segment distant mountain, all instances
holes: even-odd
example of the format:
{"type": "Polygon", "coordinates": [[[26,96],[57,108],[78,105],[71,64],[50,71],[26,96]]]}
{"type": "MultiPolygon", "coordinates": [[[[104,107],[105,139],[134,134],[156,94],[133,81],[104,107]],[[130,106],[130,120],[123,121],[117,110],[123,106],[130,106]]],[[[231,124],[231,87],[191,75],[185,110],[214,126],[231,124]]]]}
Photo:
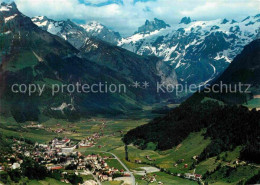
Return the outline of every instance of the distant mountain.
{"type": "MultiPolygon", "coordinates": [[[[10,4],[2,3],[0,7],[0,20],[3,24],[0,31],[0,62],[1,60],[0,77],[1,113],[7,116],[13,116],[17,121],[21,122],[29,120],[38,120],[41,115],[70,119],[76,119],[83,115],[104,114],[119,114],[142,108],[142,105],[149,104],[166,100],[173,97],[167,97],[156,92],[155,86],[151,85],[149,90],[138,89],[131,86],[135,81],[145,82],[163,82],[171,77],[171,81],[176,82],[176,78],[172,69],[168,76],[162,73],[162,70],[167,70],[167,65],[162,64],[157,58],[143,57],[130,52],[126,50],[102,41],[98,39],[90,38],[82,45],[81,50],[76,49],[71,43],[67,42],[80,33],[81,29],[75,26],[75,32],[65,34],[66,29],[74,25],[69,21],[61,23],[64,27],[55,32],[58,36],[52,34],[39,27],[32,22],[30,18],[24,15],[19,11],[14,3],[10,4]],[[72,93],[66,92],[57,94],[52,96],[50,87],[54,84],[74,84],[78,82],[91,85],[101,82],[109,84],[127,84],[127,93],[72,93]],[[46,90],[42,96],[21,94],[11,92],[11,84],[46,84],[46,90]],[[68,38],[66,42],[64,35],[68,38]]],[[[52,22],[48,25],[44,23],[48,28],[52,27],[52,22]]]]}
{"type": "MultiPolygon", "coordinates": [[[[59,21],[61,22],[54,21],[45,17],[36,17],[31,20],[41,28],[53,34],[57,35],[66,40],[76,47],[80,50],[80,55],[84,57],[89,60],[96,62],[100,65],[104,65],[109,68],[113,70],[117,70],[126,75],[130,75],[131,70],[136,76],[140,82],[149,70],[156,71],[162,80],[158,80],[160,82],[164,81],[166,83],[177,84],[177,77],[175,72],[169,64],[160,60],[158,63],[158,58],[145,56],[141,57],[126,50],[115,46],[111,40],[108,42],[102,42],[103,40],[99,38],[102,34],[113,35],[120,37],[119,33],[114,32],[108,29],[103,25],[96,22],[91,22],[86,25],[80,25],[85,29],[85,33],[81,27],[74,23],[69,20],[67,21],[59,21]],[[56,25],[57,30],[53,32],[53,25],[56,25]],[[80,43],[80,45],[76,45],[75,43],[80,43]],[[71,37],[76,39],[70,39],[71,37]],[[138,64],[134,61],[138,61],[138,64]],[[137,69],[135,65],[138,65],[137,69]]],[[[149,81],[155,87],[156,83],[156,79],[150,79],[149,81]]],[[[155,19],[156,24],[161,23],[161,20],[155,19]]],[[[110,37],[111,39],[116,37],[110,37]]],[[[109,39],[109,36],[106,38],[109,39]]]]}
{"type": "Polygon", "coordinates": [[[224,72],[216,81],[217,84],[220,81],[227,84],[231,83],[233,84],[241,82],[241,83],[255,85],[253,86],[260,85],[260,39],[256,39],[244,48],[244,50],[238,55],[224,72]]]}
{"type": "Polygon", "coordinates": [[[191,18],[189,17],[183,17],[180,22],[179,24],[190,24],[191,22],[191,18]]]}
{"type": "Polygon", "coordinates": [[[160,20],[156,18],[155,17],[153,21],[146,20],[145,24],[143,26],[139,27],[137,32],[135,32],[135,34],[139,33],[140,34],[148,34],[155,31],[158,31],[165,28],[169,27],[171,26],[167,24],[162,20],[160,20]]]}
{"type": "Polygon", "coordinates": [[[94,39],[87,39],[83,47],[80,48],[81,54],[84,57],[92,61],[94,61],[98,64],[119,72],[125,76],[125,78],[130,78],[134,77],[138,81],[142,82],[145,78],[149,83],[150,81],[150,86],[156,88],[156,82],[163,82],[173,84],[177,84],[177,77],[175,72],[167,63],[160,61],[157,57],[153,57],[141,56],[135,54],[124,49],[105,42],[100,42],[100,40],[94,39]],[[159,76],[160,78],[156,77],[159,76]]]}
{"type": "Polygon", "coordinates": [[[175,68],[180,83],[184,83],[202,85],[210,82],[223,72],[234,58],[238,54],[242,51],[243,47],[255,39],[259,35],[260,19],[259,13],[258,15],[249,17],[240,22],[233,20],[221,19],[209,21],[193,21],[188,17],[183,17],[179,24],[169,27],[164,24],[160,29],[148,29],[151,25],[149,21],[145,22],[147,26],[142,26],[140,30],[133,35],[127,38],[123,38],[119,43],[119,46],[143,56],[152,55],[160,57],[165,61],[170,61],[174,70],[175,68]]]}
{"type": "Polygon", "coordinates": [[[260,104],[256,104],[257,100],[254,100],[254,95],[258,95],[260,92],[260,39],[256,39],[249,44],[245,46],[244,50],[240,54],[235,57],[233,61],[229,66],[223,73],[222,75],[212,82],[212,89],[214,85],[227,84],[229,87],[222,86],[222,92],[216,93],[207,93],[206,90],[202,92],[203,96],[208,97],[219,100],[228,104],[246,104],[250,107],[259,108],[260,104]],[[239,92],[239,84],[243,84],[243,87],[240,89],[248,92],[239,92]],[[233,91],[236,90],[236,92],[233,91]]]}
{"type": "Polygon", "coordinates": [[[97,38],[103,41],[105,41],[112,44],[117,44],[120,39],[121,41],[121,37],[119,33],[120,32],[115,32],[109,29],[105,26],[95,21],[93,21],[81,26],[86,30],[86,32],[91,36],[97,38]]]}
{"type": "Polygon", "coordinates": [[[93,37],[121,47],[143,56],[156,56],[171,64],[172,68],[176,71],[179,83],[197,84],[202,86],[212,81],[224,71],[237,54],[239,54],[244,46],[259,36],[260,17],[257,15],[245,19],[239,22],[234,20],[221,19],[210,21],[194,21],[189,17],[182,18],[179,24],[171,26],[163,21],[156,18],[152,21],[147,20],[143,26],[139,27],[137,32],[133,35],[127,38],[121,38],[120,34],[109,29],[103,25],[94,21],[84,25],[78,25],[70,21],[55,21],[42,17],[36,17],[31,20],[41,28],[68,40],[74,46],[79,49],[84,44],[86,39],[93,37]]]}
{"type": "Polygon", "coordinates": [[[156,18],[152,21],[147,20],[143,26],[139,27],[137,32],[133,35],[127,38],[121,38],[120,34],[109,29],[105,26],[95,21],[90,22],[85,25],[78,25],[70,21],[54,21],[45,17],[36,17],[32,19],[34,23],[42,28],[67,40],[74,46],[79,49],[90,36],[124,48],[140,55],[147,56],[156,56],[162,58],[165,62],[170,62],[173,69],[175,69],[180,83],[196,84],[201,86],[210,82],[224,71],[237,54],[239,54],[244,46],[259,36],[260,15],[246,17],[247,18],[240,22],[233,20],[221,19],[209,21],[194,21],[189,17],[182,18],[179,24],[171,26],[163,21],[156,18]]]}
{"type": "Polygon", "coordinates": [[[82,27],[81,27],[70,20],[62,21],[57,21],[50,19],[45,16],[40,16],[32,18],[33,23],[44,30],[47,31],[52,34],[57,35],[61,37],[71,43],[74,47],[79,48],[83,45],[85,41],[89,36],[82,27]]]}
{"type": "MultiPolygon", "coordinates": [[[[147,70],[157,71],[158,75],[163,79],[158,81],[164,81],[165,83],[178,84],[176,74],[169,64],[161,61],[161,59],[158,63],[158,58],[154,57],[146,57],[148,56],[141,57],[126,50],[118,47],[112,42],[102,42],[103,40],[99,38],[102,34],[108,33],[106,35],[118,35],[119,40],[120,35],[108,29],[104,26],[96,22],[91,22],[86,25],[80,25],[86,29],[82,31],[82,28],[69,20],[57,22],[52,20],[45,17],[39,17],[42,23],[38,22],[39,18],[36,17],[32,19],[36,25],[39,25],[42,29],[59,36],[64,39],[69,41],[69,42],[80,50],[81,57],[83,56],[87,59],[96,62],[100,65],[105,65],[105,66],[114,70],[119,70],[121,73],[126,72],[125,75],[134,75],[129,73],[132,71],[140,81],[143,79],[143,75],[147,77],[147,70]],[[53,32],[53,24],[60,25],[59,32],[53,32]],[[144,63],[137,64],[134,60],[139,62],[144,60],[144,63]],[[80,43],[80,45],[75,45],[75,43],[80,43]],[[132,69],[127,69],[130,65],[132,69]],[[139,65],[137,69],[135,65],[139,65]],[[70,39],[71,37],[76,39],[70,39]],[[69,26],[65,26],[69,24],[69,26]],[[156,69],[152,68],[156,67],[156,69]]],[[[158,80],[150,79],[149,81],[153,83],[154,88],[158,80]]]]}
{"type": "Polygon", "coordinates": [[[57,21],[50,19],[45,16],[40,16],[36,17],[33,17],[32,20],[36,25],[49,32],[55,35],[57,35],[69,41],[74,47],[79,48],[84,44],[86,39],[89,37],[94,37],[99,39],[116,45],[121,38],[120,34],[109,29],[105,26],[97,22],[90,22],[85,25],[79,25],[75,23],[70,20],[62,21],[57,21]]]}

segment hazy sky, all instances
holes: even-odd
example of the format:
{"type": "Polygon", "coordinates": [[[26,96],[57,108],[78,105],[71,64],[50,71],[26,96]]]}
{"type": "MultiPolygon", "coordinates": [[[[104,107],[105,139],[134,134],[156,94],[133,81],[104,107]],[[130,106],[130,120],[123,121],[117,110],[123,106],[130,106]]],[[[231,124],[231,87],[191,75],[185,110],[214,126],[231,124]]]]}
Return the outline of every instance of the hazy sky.
{"type": "Polygon", "coordinates": [[[129,35],[136,31],[138,27],[144,23],[146,19],[152,19],[155,17],[163,20],[169,24],[177,24],[183,16],[189,16],[193,19],[198,20],[206,20],[222,18],[234,19],[239,20],[248,16],[249,15],[255,15],[260,13],[260,0],[14,0],[21,12],[28,16],[46,15],[48,17],[59,20],[69,18],[82,23],[94,20],[98,21],[112,29],[121,33],[121,35],[129,35]]]}

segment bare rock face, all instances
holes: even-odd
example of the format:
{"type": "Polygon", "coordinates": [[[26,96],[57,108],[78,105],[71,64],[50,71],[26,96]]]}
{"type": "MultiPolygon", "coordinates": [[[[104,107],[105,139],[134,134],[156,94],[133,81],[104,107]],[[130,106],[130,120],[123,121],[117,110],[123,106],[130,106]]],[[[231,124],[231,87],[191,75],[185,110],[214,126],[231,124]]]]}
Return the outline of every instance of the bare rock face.
{"type": "Polygon", "coordinates": [[[153,21],[146,20],[145,24],[143,26],[139,27],[137,32],[135,32],[135,34],[139,33],[140,34],[147,34],[157,30],[157,31],[165,28],[170,27],[171,26],[167,24],[162,20],[160,20],[156,18],[155,17],[153,21]]]}

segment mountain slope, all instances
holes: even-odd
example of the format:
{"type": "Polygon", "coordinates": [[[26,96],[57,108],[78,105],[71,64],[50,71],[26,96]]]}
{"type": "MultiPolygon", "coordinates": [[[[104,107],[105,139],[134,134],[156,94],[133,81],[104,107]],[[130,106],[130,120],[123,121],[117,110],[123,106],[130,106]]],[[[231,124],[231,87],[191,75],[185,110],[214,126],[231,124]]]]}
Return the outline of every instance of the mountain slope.
{"type": "Polygon", "coordinates": [[[95,21],[87,23],[86,25],[78,25],[70,20],[62,21],[57,21],[50,19],[45,16],[39,16],[37,17],[33,17],[32,20],[36,25],[52,34],[57,35],[63,38],[69,42],[75,47],[78,49],[83,45],[86,39],[90,37],[94,37],[103,41],[108,42],[116,45],[121,38],[120,34],[109,29],[105,26],[95,21]]]}
{"type": "MultiPolygon", "coordinates": [[[[198,157],[198,161],[200,162],[210,157],[217,156],[222,152],[234,150],[238,146],[244,146],[240,153],[240,159],[258,163],[260,162],[258,157],[260,152],[259,137],[260,132],[259,128],[260,112],[255,110],[249,111],[246,107],[223,105],[223,102],[222,102],[206,97],[208,95],[204,93],[197,93],[165,116],[160,118],[156,118],[146,125],[141,126],[128,132],[124,137],[123,141],[127,144],[133,143],[145,149],[150,141],[155,144],[159,150],[166,150],[178,145],[192,132],[198,132],[205,128],[206,132],[204,136],[210,138],[211,142],[198,157]]],[[[259,54],[259,39],[246,46],[242,53],[235,58],[234,62],[227,71],[232,71],[235,69],[246,66],[253,70],[258,69],[260,52],[259,54]],[[245,66],[238,66],[242,63],[245,66]]],[[[248,82],[252,81],[256,83],[259,83],[258,75],[252,75],[248,82]]],[[[220,79],[229,79],[228,75],[235,77],[232,73],[225,74],[225,71],[222,78],[221,76],[220,79]]]]}
{"type": "Polygon", "coordinates": [[[145,24],[143,26],[139,27],[137,32],[134,33],[137,34],[148,34],[155,31],[160,31],[158,30],[164,29],[168,27],[169,27],[171,26],[167,24],[162,20],[160,20],[156,18],[155,17],[153,21],[146,20],[145,24]]]}
{"type": "MultiPolygon", "coordinates": [[[[158,57],[144,57],[140,56],[121,48],[92,38],[93,39],[88,39],[82,48],[80,48],[81,54],[84,57],[99,64],[100,65],[105,66],[122,74],[127,78],[130,77],[137,81],[142,82],[147,79],[151,88],[156,89],[156,82],[162,83],[166,83],[177,84],[177,78],[174,70],[168,65],[162,61],[158,61],[158,57]]],[[[150,93],[157,93],[155,91],[150,93]]],[[[163,96],[163,94],[160,95],[163,96]]]]}
{"type": "Polygon", "coordinates": [[[69,20],[65,21],[55,21],[44,16],[40,16],[32,18],[33,23],[44,30],[47,31],[52,34],[57,35],[63,38],[72,44],[74,47],[79,48],[84,44],[85,40],[89,36],[82,27],[81,27],[69,20]]]}
{"type": "Polygon", "coordinates": [[[236,57],[235,57],[233,61],[229,66],[223,73],[222,75],[212,82],[212,86],[209,89],[213,90],[214,89],[220,91],[217,93],[208,92],[208,88],[201,93],[206,97],[208,97],[222,101],[228,104],[243,104],[251,108],[259,108],[260,106],[258,99],[253,97],[259,95],[260,91],[259,85],[260,81],[260,75],[259,77],[260,71],[259,64],[260,58],[260,39],[256,39],[244,48],[244,50],[236,57]],[[240,89],[243,91],[239,92],[239,90],[240,89]]]}
{"type": "MultiPolygon", "coordinates": [[[[126,60],[121,61],[122,66],[131,65],[130,71],[131,75],[127,76],[119,70],[105,65],[101,65],[104,61],[102,60],[98,62],[89,60],[67,41],[60,37],[49,33],[34,25],[30,18],[20,13],[15,4],[6,4],[2,3],[0,7],[0,21],[4,23],[0,33],[0,46],[2,50],[0,54],[1,64],[0,78],[1,82],[1,113],[10,116],[14,116],[17,121],[38,120],[40,115],[44,113],[45,115],[73,119],[77,118],[81,115],[113,113],[113,114],[124,113],[129,110],[140,109],[143,104],[155,102],[161,100],[160,94],[155,93],[133,88],[127,86],[126,93],[96,93],[60,92],[53,96],[51,94],[51,88],[53,84],[75,84],[78,82],[91,85],[102,82],[109,84],[124,84],[128,85],[140,78],[134,71],[141,65],[148,65],[148,60],[144,63],[144,58],[135,54],[131,55],[126,50],[116,50],[115,56],[120,56],[126,60]],[[31,97],[27,94],[15,93],[11,92],[11,85],[16,84],[46,84],[46,91],[40,96],[35,93],[31,97]],[[129,64],[124,62],[128,60],[133,62],[129,64]]],[[[155,79],[160,81],[164,79],[156,67],[158,60],[155,59],[150,68],[145,69],[147,73],[142,80],[147,81],[151,79],[155,79]]],[[[98,40],[98,44],[103,42],[98,40]]],[[[106,43],[103,44],[106,48],[106,43]]]]}
{"type": "Polygon", "coordinates": [[[33,18],[34,23],[53,34],[55,34],[67,40],[78,49],[83,46],[85,40],[94,37],[100,40],[119,46],[143,56],[156,56],[171,64],[172,68],[176,71],[179,83],[197,84],[201,86],[211,82],[225,70],[236,55],[240,53],[245,45],[252,41],[259,34],[260,20],[259,15],[248,17],[242,21],[238,22],[234,20],[221,19],[209,21],[192,21],[190,17],[184,17],[178,25],[170,26],[163,21],[156,18],[152,21],[147,20],[143,26],[139,27],[137,32],[133,35],[127,38],[122,38],[117,32],[113,32],[103,25],[94,21],[80,26],[70,21],[54,21],[45,17],[33,18]]]}
{"type": "MultiPolygon", "coordinates": [[[[13,116],[19,121],[32,120],[37,120],[39,113],[47,112],[48,115],[55,114],[53,107],[58,107],[64,103],[69,104],[73,102],[73,106],[80,109],[74,112],[86,112],[91,113],[99,111],[109,112],[115,110],[121,111],[124,106],[114,107],[112,102],[118,100],[124,102],[123,97],[115,97],[115,95],[103,95],[104,99],[108,99],[107,101],[103,101],[99,104],[101,96],[93,94],[72,94],[67,92],[52,96],[50,86],[53,84],[62,84],[76,83],[77,81],[92,83],[100,81],[104,78],[110,79],[112,78],[119,79],[123,78],[106,68],[97,65],[87,60],[83,60],[76,56],[79,51],[63,39],[59,37],[42,30],[32,23],[30,19],[19,12],[14,4],[8,5],[2,4],[0,9],[11,8],[7,11],[2,11],[0,19],[5,19],[12,16],[15,17],[6,23],[3,28],[4,33],[1,36],[3,47],[5,48],[1,58],[2,63],[1,68],[1,111],[13,116]],[[11,91],[11,85],[16,83],[19,84],[32,84],[36,83],[45,84],[49,87],[44,94],[40,98],[36,95],[30,96],[26,94],[16,94],[11,91]],[[8,106],[3,105],[5,101],[8,106]],[[102,74],[98,71],[104,71],[102,74]],[[106,74],[105,72],[112,74],[106,74]]],[[[112,83],[114,80],[110,80],[112,83]]]]}
{"type": "Polygon", "coordinates": [[[154,55],[162,58],[166,61],[170,61],[177,74],[179,82],[187,83],[189,84],[194,83],[198,85],[202,85],[211,81],[225,70],[234,57],[242,51],[243,47],[254,39],[258,33],[260,25],[260,14],[248,18],[240,22],[233,20],[226,20],[198,21],[191,21],[191,19],[186,17],[181,20],[180,24],[169,27],[165,27],[159,30],[155,30],[148,33],[136,33],[128,38],[124,38],[119,42],[119,46],[141,55],[154,55]]]}
{"type": "Polygon", "coordinates": [[[254,85],[259,85],[260,81],[260,39],[257,39],[245,47],[241,54],[238,55],[225,71],[217,80],[216,82],[222,81],[225,83],[236,83],[240,82],[254,85]]]}
{"type": "MultiPolygon", "coordinates": [[[[142,86],[142,82],[148,81],[151,90],[150,92],[157,100],[161,99],[158,97],[168,97],[170,96],[162,93],[161,94],[156,92],[156,83],[177,84],[177,77],[175,72],[167,63],[160,61],[156,57],[140,56],[114,45],[114,44],[109,42],[105,42],[97,37],[93,36],[87,37],[88,33],[94,34],[102,34],[105,29],[112,34],[112,32],[102,25],[96,22],[92,22],[82,27],[86,29],[87,34],[77,34],[83,42],[82,46],[78,48],[80,51],[79,57],[87,59],[92,61],[98,64],[109,68],[116,71],[124,76],[124,78],[130,79],[131,82],[138,81],[142,86]]],[[[36,18],[32,19],[36,25],[40,25],[40,28],[49,32],[57,35],[65,39],[70,37],[63,35],[66,34],[70,34],[74,31],[68,30],[61,26],[60,30],[67,30],[64,32],[61,31],[57,32],[52,32],[49,25],[58,23],[49,19],[40,16],[41,22],[37,22],[36,18]],[[42,22],[48,26],[43,26],[42,22]]],[[[81,33],[82,29],[81,27],[73,23],[74,27],[73,28],[81,33]]],[[[150,102],[154,102],[154,98],[150,97],[150,102]]],[[[73,45],[73,41],[69,40],[68,41],[73,45]]],[[[138,94],[144,94],[139,90],[138,94]]],[[[61,23],[64,24],[64,21],[61,21],[61,23]]],[[[72,26],[68,27],[72,29],[72,26]]],[[[141,95],[140,98],[144,97],[141,95]]]]}
{"type": "Polygon", "coordinates": [[[81,25],[89,35],[96,38],[109,43],[116,45],[121,38],[119,32],[115,32],[111,30],[105,26],[95,21],[91,21],[84,25],[81,25]]]}

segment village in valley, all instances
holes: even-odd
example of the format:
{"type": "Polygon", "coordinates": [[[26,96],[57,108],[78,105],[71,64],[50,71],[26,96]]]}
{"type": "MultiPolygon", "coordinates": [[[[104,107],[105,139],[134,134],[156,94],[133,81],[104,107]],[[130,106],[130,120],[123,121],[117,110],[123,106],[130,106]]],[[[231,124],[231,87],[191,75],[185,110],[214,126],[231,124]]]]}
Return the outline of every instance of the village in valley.
{"type": "MultiPolygon", "coordinates": [[[[163,182],[156,179],[157,177],[156,172],[163,170],[155,167],[140,167],[139,171],[132,170],[130,171],[115,154],[101,150],[103,146],[98,144],[100,139],[104,137],[104,130],[107,127],[106,122],[102,122],[98,127],[98,132],[93,133],[81,140],[77,140],[64,136],[65,137],[55,137],[48,142],[44,143],[29,143],[25,140],[13,138],[12,141],[12,155],[5,156],[8,162],[7,164],[0,163],[0,171],[15,170],[19,170],[24,161],[24,158],[30,158],[40,165],[44,165],[49,172],[59,171],[61,177],[59,178],[60,182],[67,183],[71,182],[67,179],[69,173],[83,178],[84,180],[82,184],[91,185],[101,184],[104,182],[120,181],[131,185],[138,184],[135,180],[134,174],[140,176],[140,180],[148,183],[163,184],[163,182]],[[83,151],[88,151],[87,153],[83,151]]],[[[28,129],[32,129],[43,130],[57,134],[63,133],[65,135],[69,133],[78,133],[71,125],[66,129],[59,124],[55,124],[55,128],[46,127],[41,124],[32,123],[22,127],[28,129]]],[[[189,179],[196,181],[201,181],[201,175],[195,174],[187,174],[177,174],[176,176],[189,179]]],[[[143,161],[139,159],[133,159],[133,163],[142,165],[143,161]]],[[[146,154],[145,160],[152,162],[156,161],[146,154]]],[[[117,134],[113,133],[108,136],[113,137],[117,134]]],[[[118,134],[123,134],[123,131],[119,130],[118,134]]]]}
{"type": "MultiPolygon", "coordinates": [[[[83,148],[87,148],[91,147],[95,145],[95,139],[99,137],[95,134],[91,137],[85,138],[85,139],[77,143],[66,137],[61,139],[55,138],[47,144],[41,144],[35,143],[35,145],[30,145],[25,142],[14,139],[12,147],[13,155],[6,157],[9,163],[5,165],[0,163],[0,171],[8,170],[5,168],[19,169],[23,161],[20,156],[28,157],[34,160],[38,163],[46,166],[49,171],[58,170],[63,170],[62,175],[68,174],[67,170],[72,170],[77,175],[92,175],[94,180],[89,180],[84,182],[84,184],[99,184],[104,181],[111,181],[118,177],[130,177],[130,174],[123,169],[123,165],[121,169],[110,166],[105,161],[109,159],[113,160],[117,160],[111,154],[100,156],[102,155],[96,154],[83,155],[76,149],[83,148]]],[[[61,182],[69,183],[68,179],[61,179],[61,182]]]]}
{"type": "MultiPolygon", "coordinates": [[[[76,142],[66,137],[60,139],[56,138],[52,139],[48,144],[42,144],[36,143],[33,145],[27,144],[26,142],[13,139],[12,149],[14,153],[10,156],[5,156],[9,162],[8,164],[0,164],[0,171],[4,171],[9,168],[14,170],[20,168],[24,160],[19,157],[22,156],[33,159],[36,162],[45,166],[50,171],[58,170],[62,170],[62,177],[60,181],[66,183],[71,183],[66,179],[66,175],[70,172],[66,172],[73,170],[73,174],[74,173],[79,176],[91,176],[94,178],[86,181],[82,184],[87,185],[93,185],[100,184],[105,181],[120,180],[124,178],[130,178],[132,172],[126,171],[123,166],[119,169],[113,166],[108,166],[107,160],[119,160],[107,152],[102,153],[103,155],[92,153],[93,154],[84,155],[76,149],[89,148],[95,146],[96,142],[95,142],[100,136],[96,133],[89,137],[85,138],[79,142],[76,142]]],[[[142,175],[141,179],[150,183],[162,184],[164,183],[156,180],[157,175],[150,173],[160,171],[156,169],[149,172],[148,168],[143,168],[144,171],[138,171],[142,175]]],[[[179,177],[183,175],[184,178],[190,179],[196,181],[200,181],[202,176],[194,173],[187,173],[185,174],[178,174],[179,177]]],[[[143,162],[140,160],[135,160],[135,162],[140,164],[143,162]]],[[[151,161],[153,160],[148,156],[145,158],[151,161]]]]}
{"type": "MultiPolygon", "coordinates": [[[[32,122],[26,124],[21,127],[31,133],[45,133],[39,139],[43,137],[44,141],[31,142],[24,133],[23,137],[11,137],[12,143],[12,155],[7,154],[4,158],[8,161],[0,164],[0,173],[12,170],[21,170],[28,158],[41,166],[44,166],[49,173],[53,174],[53,177],[61,183],[68,184],[98,185],[103,184],[107,185],[112,184],[136,185],[149,184],[169,184],[169,180],[184,183],[194,184],[203,183],[201,169],[192,169],[192,163],[197,161],[197,156],[191,155],[187,158],[179,158],[178,156],[183,150],[189,146],[190,140],[187,146],[179,145],[171,151],[171,155],[161,154],[151,150],[141,150],[132,145],[128,145],[129,155],[129,159],[126,160],[125,146],[121,140],[123,134],[130,128],[142,124],[140,120],[125,122],[125,125],[121,126],[123,120],[116,121],[112,120],[94,119],[89,119],[87,124],[82,120],[78,124],[50,123],[45,123],[41,124],[32,122]],[[163,160],[171,162],[162,163],[160,158],[164,158],[163,160]]],[[[198,137],[198,141],[203,138],[199,132],[191,138],[193,139],[198,137]]],[[[237,165],[245,165],[239,161],[235,161],[237,165]]],[[[193,152],[195,154],[200,152],[193,152]]]]}

